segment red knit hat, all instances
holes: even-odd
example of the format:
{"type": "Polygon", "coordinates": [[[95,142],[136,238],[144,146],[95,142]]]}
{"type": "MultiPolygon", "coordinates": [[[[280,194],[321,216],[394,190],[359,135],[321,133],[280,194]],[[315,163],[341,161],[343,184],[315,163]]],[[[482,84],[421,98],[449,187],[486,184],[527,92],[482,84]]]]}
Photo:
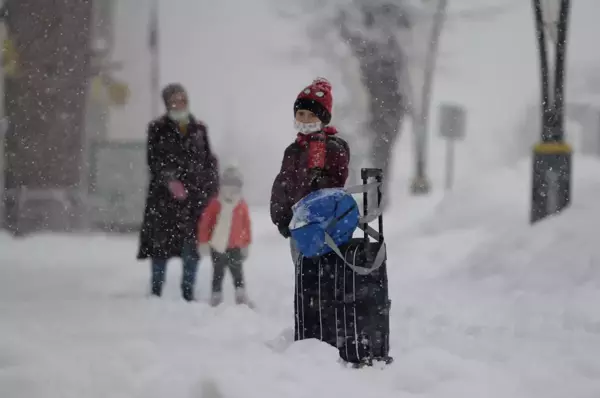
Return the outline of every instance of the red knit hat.
{"type": "Polygon", "coordinates": [[[308,86],[300,92],[294,104],[294,116],[298,110],[308,110],[314,113],[321,121],[325,126],[331,121],[333,100],[332,95],[332,87],[328,80],[324,78],[317,78],[308,86]]]}

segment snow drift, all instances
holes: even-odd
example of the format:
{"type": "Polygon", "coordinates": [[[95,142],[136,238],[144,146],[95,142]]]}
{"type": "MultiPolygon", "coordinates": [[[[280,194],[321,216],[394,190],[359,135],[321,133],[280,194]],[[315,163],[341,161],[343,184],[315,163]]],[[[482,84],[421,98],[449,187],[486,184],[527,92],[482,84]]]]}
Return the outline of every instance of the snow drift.
{"type": "Polygon", "coordinates": [[[37,236],[18,241],[0,234],[0,342],[0,395],[14,398],[95,397],[194,398],[205,397],[329,397],[334,394],[352,398],[365,396],[442,398],[453,397],[525,398],[541,396],[548,398],[596,398],[600,393],[600,319],[596,307],[600,301],[599,246],[594,242],[596,220],[600,220],[600,206],[595,200],[600,192],[600,164],[592,159],[575,159],[575,188],[573,206],[561,215],[530,227],[526,217],[497,217],[515,210],[527,214],[519,199],[491,189],[494,180],[514,188],[527,183],[526,165],[486,175],[447,197],[430,201],[408,200],[392,211],[395,218],[407,214],[414,223],[388,222],[390,292],[392,301],[391,332],[392,353],[396,361],[384,370],[368,369],[357,371],[341,368],[336,362],[337,352],[323,343],[308,341],[291,344],[285,329],[292,325],[293,270],[287,242],[278,238],[263,209],[254,212],[256,237],[247,266],[248,289],[259,310],[232,306],[232,290],[227,280],[225,286],[226,304],[214,309],[205,304],[209,289],[210,264],[202,261],[199,274],[199,303],[190,304],[180,301],[177,282],[181,271],[176,262],[169,268],[164,298],[156,301],[145,297],[148,280],[147,265],[134,262],[136,239],[93,236],[37,236]]]}

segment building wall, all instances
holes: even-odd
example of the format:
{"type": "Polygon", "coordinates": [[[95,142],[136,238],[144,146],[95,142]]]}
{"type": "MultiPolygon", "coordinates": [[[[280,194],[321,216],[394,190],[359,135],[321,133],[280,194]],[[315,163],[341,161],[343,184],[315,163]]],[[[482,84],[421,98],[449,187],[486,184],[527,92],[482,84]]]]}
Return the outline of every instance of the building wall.
{"type": "Polygon", "coordinates": [[[128,84],[131,92],[129,102],[123,107],[115,107],[111,108],[108,120],[108,138],[120,140],[144,140],[148,122],[151,118],[151,101],[156,99],[156,94],[151,93],[150,80],[150,55],[148,43],[148,24],[150,13],[151,2],[147,0],[117,0],[115,5],[114,24],[115,41],[113,55],[113,61],[122,62],[123,68],[114,73],[115,77],[128,84]]]}

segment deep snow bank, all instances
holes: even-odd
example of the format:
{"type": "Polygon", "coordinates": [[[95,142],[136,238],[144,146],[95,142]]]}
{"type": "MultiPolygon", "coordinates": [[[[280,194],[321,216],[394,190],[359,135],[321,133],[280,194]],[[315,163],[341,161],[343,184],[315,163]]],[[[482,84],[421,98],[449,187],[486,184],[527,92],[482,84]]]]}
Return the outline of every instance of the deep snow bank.
{"type": "Polygon", "coordinates": [[[464,185],[439,203],[436,214],[413,229],[396,235],[390,256],[390,293],[393,303],[393,343],[399,366],[415,364],[410,358],[426,362],[429,376],[436,366],[446,372],[457,371],[462,379],[481,380],[473,371],[491,367],[489,374],[501,377],[506,371],[518,373],[519,382],[509,377],[505,385],[511,396],[560,398],[565,396],[594,397],[600,392],[600,369],[597,358],[600,353],[600,316],[596,308],[600,299],[600,246],[598,242],[597,226],[600,221],[600,204],[596,202],[600,191],[600,161],[576,157],[574,164],[574,189],[572,206],[560,215],[531,226],[527,223],[529,166],[526,162],[464,185]],[[437,351],[436,360],[426,361],[426,351],[437,351]],[[448,363],[439,360],[442,353],[447,357],[448,363]]]}
{"type": "MultiPolygon", "coordinates": [[[[550,258],[556,263],[577,263],[584,269],[597,261],[599,252],[594,244],[595,226],[600,220],[600,206],[596,200],[600,192],[600,159],[575,156],[573,164],[573,186],[571,206],[560,215],[546,220],[532,227],[529,223],[531,180],[531,161],[523,161],[514,166],[483,174],[480,178],[458,184],[455,190],[442,196],[428,198],[423,202],[419,217],[415,217],[415,204],[393,207],[386,219],[402,225],[406,219],[410,225],[404,228],[390,231],[386,237],[394,242],[391,256],[393,263],[400,263],[399,269],[391,269],[392,275],[397,278],[399,284],[415,278],[434,277],[456,270],[464,273],[466,257],[473,265],[472,276],[493,273],[492,269],[507,270],[506,263],[511,264],[516,272],[519,268],[514,262],[537,261],[541,263],[550,258]]],[[[575,272],[572,265],[565,268],[565,272],[575,272]]],[[[531,265],[522,267],[531,271],[531,265]]]]}
{"type": "Polygon", "coordinates": [[[560,216],[530,227],[527,221],[528,164],[487,175],[461,186],[444,198],[406,198],[385,217],[390,252],[391,340],[395,363],[386,370],[367,369],[359,372],[341,368],[335,363],[336,353],[331,348],[313,341],[298,342],[285,350],[273,350],[265,345],[293,322],[293,273],[287,244],[272,226],[264,208],[254,211],[255,241],[246,267],[249,291],[259,307],[257,311],[231,306],[231,282],[225,282],[226,304],[214,310],[207,305],[211,274],[210,264],[202,261],[198,278],[199,303],[189,304],[179,299],[178,280],[181,271],[177,263],[169,267],[164,299],[147,300],[148,265],[135,262],[136,239],[119,237],[40,235],[19,241],[0,234],[0,317],[3,321],[0,342],[0,397],[158,397],[196,398],[201,396],[324,397],[339,395],[349,398],[367,396],[441,398],[453,397],[526,398],[594,398],[600,396],[600,320],[596,307],[600,301],[599,248],[594,242],[595,222],[600,219],[600,206],[595,203],[600,190],[600,166],[598,161],[576,158],[573,206],[560,216]]]}
{"type": "MultiPolygon", "coordinates": [[[[529,227],[529,221],[531,186],[531,159],[520,161],[514,166],[484,173],[477,178],[458,183],[452,191],[445,194],[436,205],[433,215],[421,223],[420,228],[422,232],[437,233],[453,229],[484,227],[497,232],[504,232],[520,226],[525,227],[525,232],[529,227]]],[[[571,214],[576,212],[587,211],[593,208],[593,199],[590,204],[590,196],[600,194],[600,160],[592,158],[575,156],[573,162],[573,179],[572,206],[563,214],[571,214]]]]}
{"type": "Polygon", "coordinates": [[[465,261],[465,267],[454,275],[464,279],[475,280],[481,289],[497,291],[509,300],[514,299],[516,305],[538,301],[544,301],[549,310],[566,327],[573,328],[600,336],[600,316],[595,305],[600,299],[600,246],[598,242],[598,229],[600,221],[600,204],[597,199],[600,194],[600,161],[591,159],[577,159],[576,164],[572,207],[559,216],[552,217],[533,226],[525,225],[512,225],[507,227],[503,235],[497,235],[472,253],[465,261]],[[552,305],[556,306],[556,312],[549,309],[552,305]]]}
{"type": "Polygon", "coordinates": [[[594,167],[577,169],[576,173],[584,173],[575,180],[576,187],[571,208],[560,215],[548,219],[532,227],[527,225],[513,226],[503,237],[497,237],[487,245],[473,254],[470,259],[473,275],[479,278],[487,278],[510,272],[511,276],[510,284],[514,288],[538,288],[556,294],[558,289],[569,288],[569,289],[582,288],[586,286],[600,288],[600,246],[598,242],[598,231],[600,224],[600,204],[598,200],[600,193],[600,162],[586,161],[589,165],[594,167]]]}

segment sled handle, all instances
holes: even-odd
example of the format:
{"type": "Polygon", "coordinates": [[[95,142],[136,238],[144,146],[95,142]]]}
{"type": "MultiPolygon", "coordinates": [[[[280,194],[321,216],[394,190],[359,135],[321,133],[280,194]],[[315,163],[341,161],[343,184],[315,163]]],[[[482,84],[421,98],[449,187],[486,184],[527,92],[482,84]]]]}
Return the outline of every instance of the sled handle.
{"type": "MultiPolygon", "coordinates": [[[[382,189],[383,185],[383,173],[382,173],[376,177],[377,182],[380,183],[377,190],[377,194],[378,208],[382,209],[381,208],[383,197],[383,193],[382,189]]],[[[383,243],[383,216],[382,212],[381,212],[378,218],[378,228],[380,236],[379,241],[379,243],[383,243]]]]}
{"type": "MultiPolygon", "coordinates": [[[[368,207],[368,190],[364,189],[366,190],[363,193],[363,217],[367,217],[368,207]]],[[[364,228],[364,239],[367,243],[369,239],[367,231],[367,228],[364,228]]],[[[363,186],[367,186],[367,179],[363,173],[363,186]]],[[[365,224],[365,226],[367,225],[369,224],[365,224]]],[[[364,168],[363,171],[365,170],[364,168]]]]}
{"type": "Polygon", "coordinates": [[[359,275],[368,275],[379,269],[384,264],[387,257],[387,251],[385,242],[382,242],[372,263],[370,267],[364,267],[358,266],[352,262],[348,261],[345,256],[329,234],[325,233],[325,242],[342,261],[353,271],[359,275]]]}
{"type": "MultiPolygon", "coordinates": [[[[381,205],[383,197],[382,187],[383,177],[383,170],[379,168],[361,168],[361,176],[363,185],[368,185],[368,178],[375,178],[377,182],[377,208],[381,209],[381,205]]],[[[383,216],[381,210],[378,218],[379,243],[383,243],[383,216]]],[[[363,193],[363,215],[367,217],[368,207],[368,193],[366,189],[363,193]]],[[[364,228],[364,238],[366,242],[370,238],[367,232],[367,228],[364,228]]]]}
{"type": "Polygon", "coordinates": [[[361,171],[361,177],[362,179],[365,184],[369,177],[370,178],[378,178],[382,179],[383,175],[383,170],[379,168],[362,168],[361,171]]]}

